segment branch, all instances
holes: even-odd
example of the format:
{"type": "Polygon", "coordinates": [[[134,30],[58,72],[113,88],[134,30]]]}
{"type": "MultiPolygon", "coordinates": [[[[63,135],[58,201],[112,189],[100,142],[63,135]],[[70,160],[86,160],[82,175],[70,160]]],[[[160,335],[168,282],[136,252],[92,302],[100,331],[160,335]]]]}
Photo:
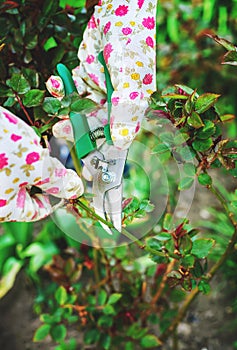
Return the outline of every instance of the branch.
{"type": "MultiPolygon", "coordinates": [[[[225,211],[229,219],[235,230],[224,253],[220,258],[213,266],[210,270],[206,275],[207,281],[210,281],[227,259],[233,250],[234,247],[237,240],[237,224],[233,216],[228,207],[227,203],[225,199],[219,192],[216,188],[211,185],[208,188],[216,197],[221,204],[225,211]]],[[[200,292],[197,286],[191,292],[186,298],[176,317],[175,317],[173,321],[166,331],[160,336],[160,340],[163,342],[168,338],[171,333],[175,331],[179,323],[183,320],[190,305],[200,292]]]]}

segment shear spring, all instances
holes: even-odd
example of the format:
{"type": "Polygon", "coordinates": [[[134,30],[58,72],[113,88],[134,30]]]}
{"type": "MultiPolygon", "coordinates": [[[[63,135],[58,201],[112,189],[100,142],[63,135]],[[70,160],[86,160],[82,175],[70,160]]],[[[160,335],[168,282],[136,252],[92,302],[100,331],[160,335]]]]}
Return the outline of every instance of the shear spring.
{"type": "Polygon", "coordinates": [[[91,132],[89,134],[91,139],[94,143],[97,139],[101,138],[104,138],[105,137],[104,133],[104,129],[103,127],[99,127],[93,131],[89,131],[91,132]]]}

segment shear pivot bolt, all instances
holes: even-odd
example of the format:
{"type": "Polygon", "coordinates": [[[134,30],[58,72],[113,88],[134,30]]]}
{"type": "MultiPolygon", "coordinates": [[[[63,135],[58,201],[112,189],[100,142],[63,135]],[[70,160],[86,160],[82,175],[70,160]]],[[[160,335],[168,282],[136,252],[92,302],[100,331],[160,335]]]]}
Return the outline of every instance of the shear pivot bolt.
{"type": "Polygon", "coordinates": [[[103,172],[102,175],[102,181],[106,183],[110,183],[114,181],[114,177],[113,174],[112,174],[108,172],[103,172]]]}

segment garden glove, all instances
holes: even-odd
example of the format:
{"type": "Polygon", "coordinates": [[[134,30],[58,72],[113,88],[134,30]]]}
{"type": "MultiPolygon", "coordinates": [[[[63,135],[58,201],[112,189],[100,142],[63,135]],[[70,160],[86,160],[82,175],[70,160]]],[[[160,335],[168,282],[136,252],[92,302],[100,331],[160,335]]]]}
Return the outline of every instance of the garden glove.
{"type": "Polygon", "coordinates": [[[0,138],[0,178],[1,182],[0,189],[0,222],[7,221],[34,221],[42,219],[51,214],[60,204],[64,205],[64,200],[61,200],[59,204],[54,206],[50,204],[49,195],[64,199],[72,199],[81,196],[83,192],[83,185],[81,180],[76,173],[72,170],[67,169],[55,158],[50,157],[48,149],[44,148],[40,145],[40,139],[33,129],[20,119],[4,108],[0,107],[0,119],[1,123],[0,138]],[[36,186],[44,192],[32,194],[32,186],[36,186]]]}
{"type": "MultiPolygon", "coordinates": [[[[110,116],[110,127],[111,135],[114,145],[120,149],[127,149],[139,131],[143,117],[148,106],[150,96],[156,89],[156,2],[141,0],[100,1],[91,18],[84,33],[83,40],[79,48],[78,55],[81,64],[73,70],[73,78],[79,94],[83,95],[87,93],[87,97],[98,103],[102,108],[87,119],[91,129],[96,129],[97,126],[105,125],[108,120],[108,116],[106,99],[107,93],[105,79],[104,68],[98,60],[98,55],[102,50],[111,79],[114,91],[112,95],[112,106],[110,116]]],[[[54,136],[73,141],[73,134],[69,119],[65,119],[56,124],[53,129],[54,136]]],[[[46,86],[57,95],[57,86],[60,87],[62,83],[58,77],[50,77],[46,86]]]]}

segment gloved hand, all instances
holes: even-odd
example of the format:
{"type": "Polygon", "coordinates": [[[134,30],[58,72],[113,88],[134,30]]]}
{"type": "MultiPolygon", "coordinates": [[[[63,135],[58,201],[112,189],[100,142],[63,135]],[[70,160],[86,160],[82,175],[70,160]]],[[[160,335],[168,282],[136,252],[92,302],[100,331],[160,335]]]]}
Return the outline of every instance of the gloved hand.
{"type": "MultiPolygon", "coordinates": [[[[55,208],[49,201],[49,194],[59,198],[70,199],[79,197],[83,192],[83,185],[81,180],[76,173],[72,170],[67,169],[55,158],[50,157],[48,149],[41,147],[39,138],[31,127],[4,108],[0,107],[0,122],[1,126],[0,133],[0,178],[1,182],[0,191],[0,221],[34,221],[39,220],[47,216],[53,212],[55,208]],[[44,192],[42,193],[31,194],[31,190],[32,186],[36,186],[44,192]]],[[[63,199],[60,204],[63,204],[63,199]]]]}
{"type": "MultiPolygon", "coordinates": [[[[103,125],[107,123],[106,87],[104,69],[98,59],[99,52],[103,51],[107,67],[109,71],[114,91],[112,95],[112,104],[110,122],[111,135],[115,146],[121,149],[128,149],[140,128],[142,119],[147,108],[150,96],[156,89],[156,4],[145,0],[115,1],[102,0],[96,7],[84,33],[83,40],[79,48],[78,55],[81,64],[73,70],[73,77],[78,90],[79,94],[88,94],[89,98],[101,105],[101,110],[88,119],[92,129],[98,124],[103,125]]],[[[53,129],[54,135],[68,140],[73,141],[72,128],[69,120],[65,119],[56,124],[53,129]]],[[[60,79],[54,85],[55,77],[51,77],[47,82],[47,88],[57,94],[57,86],[61,87],[60,79]]]]}

